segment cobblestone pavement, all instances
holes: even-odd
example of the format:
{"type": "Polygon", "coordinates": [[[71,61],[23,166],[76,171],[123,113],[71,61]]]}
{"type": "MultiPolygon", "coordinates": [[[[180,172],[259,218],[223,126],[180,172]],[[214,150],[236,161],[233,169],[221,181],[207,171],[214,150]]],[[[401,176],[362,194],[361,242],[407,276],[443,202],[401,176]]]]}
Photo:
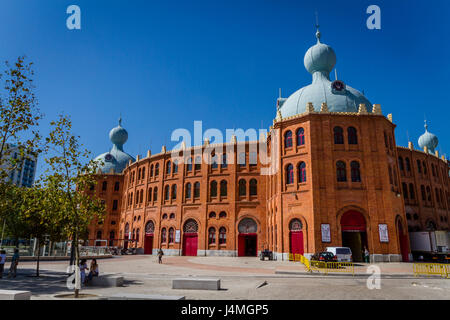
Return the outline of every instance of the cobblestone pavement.
{"type": "MultiPolygon", "coordinates": [[[[358,276],[312,274],[307,272],[302,264],[297,262],[279,261],[261,261],[256,258],[202,257],[163,257],[163,264],[158,264],[156,256],[122,256],[110,259],[98,260],[101,273],[112,273],[125,276],[125,283],[123,287],[111,288],[85,287],[82,291],[103,296],[124,292],[145,294],[182,295],[189,299],[390,299],[450,299],[450,279],[430,278],[414,278],[412,274],[412,264],[404,263],[387,263],[377,264],[382,272],[381,289],[367,289],[368,274],[366,274],[367,265],[361,263],[354,269],[358,276]],[[191,277],[220,278],[223,289],[218,291],[188,290],[172,290],[172,278],[191,277]]],[[[32,276],[36,262],[22,262],[19,266],[19,276],[13,280],[0,279],[0,287],[4,289],[29,290],[33,293],[32,299],[51,299],[54,294],[70,292],[65,286],[68,261],[41,262],[42,277],[38,279],[32,276]]]]}

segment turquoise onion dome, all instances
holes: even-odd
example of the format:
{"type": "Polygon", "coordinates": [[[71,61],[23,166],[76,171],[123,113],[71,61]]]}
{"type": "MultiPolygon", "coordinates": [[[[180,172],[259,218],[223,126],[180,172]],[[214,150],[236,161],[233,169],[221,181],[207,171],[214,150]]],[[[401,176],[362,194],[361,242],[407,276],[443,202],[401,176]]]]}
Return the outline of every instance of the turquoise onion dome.
{"type": "Polygon", "coordinates": [[[345,84],[340,80],[330,81],[330,74],[336,64],[336,55],[333,49],[329,46],[320,42],[321,34],[317,29],[316,35],[317,43],[308,49],[304,57],[304,65],[306,69],[312,76],[312,83],[296,91],[287,99],[280,98],[278,106],[283,118],[297,115],[306,112],[306,106],[310,101],[313,105],[315,111],[319,111],[323,102],[327,104],[329,112],[358,112],[360,104],[365,104],[368,112],[371,112],[372,105],[366,97],[359,91],[345,84]]]}
{"type": "Polygon", "coordinates": [[[112,129],[109,134],[109,137],[113,145],[110,151],[106,153],[100,155],[95,158],[95,160],[100,160],[104,163],[100,167],[101,173],[112,173],[111,169],[115,173],[121,173],[125,168],[130,160],[134,163],[135,159],[132,156],[123,151],[123,146],[128,139],[128,133],[121,125],[121,120],[120,118],[118,126],[112,129]]]}
{"type": "Polygon", "coordinates": [[[420,136],[418,140],[418,144],[420,148],[424,149],[426,147],[428,148],[428,152],[430,153],[434,153],[436,148],[438,144],[438,140],[437,136],[427,131],[428,127],[428,126],[425,120],[425,133],[420,136]]]}

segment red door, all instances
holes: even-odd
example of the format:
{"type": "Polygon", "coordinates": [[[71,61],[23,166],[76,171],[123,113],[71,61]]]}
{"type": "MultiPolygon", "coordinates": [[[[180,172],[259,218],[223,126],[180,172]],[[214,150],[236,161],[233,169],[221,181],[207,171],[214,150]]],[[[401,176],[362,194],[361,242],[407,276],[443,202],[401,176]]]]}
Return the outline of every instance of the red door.
{"type": "Polygon", "coordinates": [[[245,256],[245,235],[241,234],[239,234],[238,237],[238,257],[245,256]]]}
{"type": "Polygon", "coordinates": [[[302,231],[291,231],[290,234],[290,241],[291,253],[294,254],[299,254],[303,255],[304,253],[303,235],[302,231]]]}
{"type": "Polygon", "coordinates": [[[124,249],[127,249],[128,247],[128,238],[129,238],[127,233],[124,237],[125,241],[124,239],[124,249]]]}
{"type": "Polygon", "coordinates": [[[186,256],[197,256],[197,255],[198,236],[196,232],[195,234],[184,234],[183,249],[183,255],[186,256]]]}
{"type": "Polygon", "coordinates": [[[153,244],[153,234],[147,234],[145,235],[144,246],[144,254],[152,254],[153,244]]]}
{"type": "Polygon", "coordinates": [[[409,260],[409,249],[407,236],[408,235],[404,234],[402,226],[400,222],[398,224],[399,233],[400,251],[401,249],[402,261],[404,262],[408,262],[409,260]]]}
{"type": "Polygon", "coordinates": [[[239,234],[238,239],[238,256],[257,256],[257,235],[254,233],[249,233],[247,234],[239,234]]]}

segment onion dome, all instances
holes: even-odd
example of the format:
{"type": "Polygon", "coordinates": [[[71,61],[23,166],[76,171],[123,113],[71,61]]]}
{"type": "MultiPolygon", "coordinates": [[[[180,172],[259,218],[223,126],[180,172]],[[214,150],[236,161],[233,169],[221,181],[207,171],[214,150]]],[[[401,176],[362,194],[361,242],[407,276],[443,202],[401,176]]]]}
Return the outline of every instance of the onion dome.
{"type": "Polygon", "coordinates": [[[317,43],[308,49],[304,57],[304,65],[307,71],[312,74],[312,83],[300,89],[294,93],[282,103],[279,109],[283,118],[290,117],[305,112],[307,103],[311,102],[317,112],[323,103],[327,103],[329,112],[358,112],[359,104],[365,104],[370,113],[372,105],[362,93],[355,89],[347,85],[341,80],[330,81],[329,76],[336,63],[336,55],[333,49],[329,46],[320,42],[321,34],[318,29],[316,35],[317,43]]]}
{"type": "Polygon", "coordinates": [[[425,133],[420,136],[418,140],[418,144],[423,150],[426,146],[427,148],[429,153],[434,153],[436,148],[438,144],[438,140],[437,136],[427,131],[428,127],[428,126],[425,120],[425,126],[424,124],[425,129],[425,133]]]}
{"type": "Polygon", "coordinates": [[[110,173],[112,169],[114,173],[121,173],[125,168],[130,160],[133,162],[136,160],[131,156],[123,151],[123,146],[128,139],[128,133],[121,125],[121,119],[120,117],[118,126],[112,129],[109,134],[109,137],[113,145],[110,151],[106,153],[100,155],[95,158],[95,160],[100,160],[104,163],[100,167],[101,173],[110,173]]]}

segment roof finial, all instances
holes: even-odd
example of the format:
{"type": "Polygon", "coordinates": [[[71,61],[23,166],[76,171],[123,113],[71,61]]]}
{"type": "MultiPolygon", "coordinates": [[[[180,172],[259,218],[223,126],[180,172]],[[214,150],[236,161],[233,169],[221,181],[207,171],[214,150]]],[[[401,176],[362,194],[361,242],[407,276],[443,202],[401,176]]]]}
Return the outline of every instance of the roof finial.
{"type": "Polygon", "coordinates": [[[338,80],[337,71],[336,67],[335,70],[335,80],[338,80]]]}
{"type": "Polygon", "coordinates": [[[316,34],[317,42],[320,43],[321,34],[319,30],[319,22],[317,9],[315,13],[316,19],[316,30],[317,28],[316,34]]]}
{"type": "Polygon", "coordinates": [[[282,97],[281,88],[279,88],[279,98],[281,98],[282,97]]]}
{"type": "Polygon", "coordinates": [[[119,126],[121,126],[122,122],[122,120],[121,113],[118,121],[119,122],[119,126]]]}
{"type": "Polygon", "coordinates": [[[428,125],[427,124],[427,120],[425,119],[424,121],[425,125],[424,123],[425,131],[427,131],[428,125]]]}

